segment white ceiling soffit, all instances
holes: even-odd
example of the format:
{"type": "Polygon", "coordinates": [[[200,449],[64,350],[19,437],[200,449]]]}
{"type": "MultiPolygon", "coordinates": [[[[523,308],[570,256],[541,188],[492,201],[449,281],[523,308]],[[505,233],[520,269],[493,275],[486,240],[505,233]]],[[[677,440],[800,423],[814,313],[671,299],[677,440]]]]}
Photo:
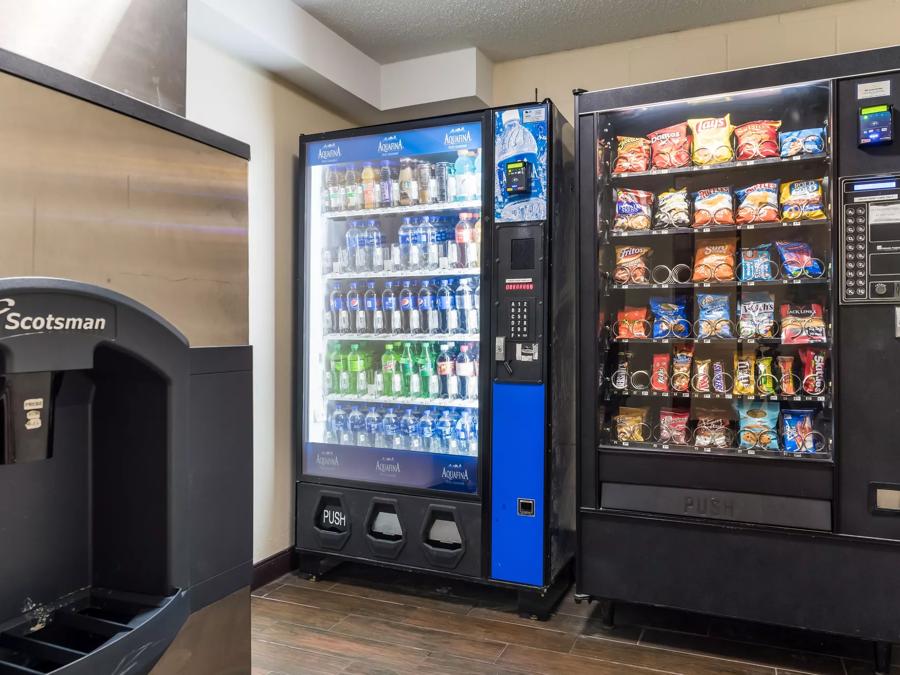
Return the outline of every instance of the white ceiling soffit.
{"type": "Polygon", "coordinates": [[[237,57],[293,82],[357,123],[368,124],[482,108],[490,105],[492,64],[478,49],[472,47],[386,64],[379,63],[339,36],[290,0],[189,0],[188,29],[191,34],[237,57]]]}

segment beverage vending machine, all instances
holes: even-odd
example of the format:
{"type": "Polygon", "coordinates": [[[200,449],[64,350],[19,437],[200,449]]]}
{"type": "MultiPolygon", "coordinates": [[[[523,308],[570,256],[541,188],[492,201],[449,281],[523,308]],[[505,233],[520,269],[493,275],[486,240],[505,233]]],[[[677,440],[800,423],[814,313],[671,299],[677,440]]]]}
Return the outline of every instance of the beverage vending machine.
{"type": "Polygon", "coordinates": [[[894,139],[895,109],[900,103],[900,48],[866,52],[577,95],[576,111],[581,244],[580,403],[578,597],[602,599],[605,621],[612,623],[614,600],[644,603],[860,637],[875,641],[878,669],[889,668],[891,643],[900,641],[900,460],[895,439],[900,403],[896,388],[900,366],[900,145],[894,139]]]}
{"type": "Polygon", "coordinates": [[[574,225],[573,131],[549,101],[513,107],[301,137],[302,197],[297,236],[297,338],[296,411],[297,468],[296,543],[301,569],[316,576],[336,561],[352,559],[509,585],[519,590],[522,612],[544,615],[563,587],[574,549],[574,433],[575,271],[570,263],[578,233],[574,225]]]}

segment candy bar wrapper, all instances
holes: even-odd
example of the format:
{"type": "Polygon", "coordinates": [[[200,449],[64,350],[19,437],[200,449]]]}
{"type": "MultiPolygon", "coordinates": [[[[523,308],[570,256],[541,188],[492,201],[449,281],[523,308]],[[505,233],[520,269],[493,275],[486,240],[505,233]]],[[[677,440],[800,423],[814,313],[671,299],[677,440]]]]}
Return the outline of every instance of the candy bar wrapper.
{"type": "Polygon", "coordinates": [[[669,392],[669,373],[671,356],[667,353],[654,354],[652,362],[651,385],[651,389],[658,392],[669,392]]]}
{"type": "Polygon", "coordinates": [[[786,409],[781,411],[782,417],[782,445],[785,452],[792,453],[815,452],[815,442],[811,434],[813,430],[813,413],[809,410],[794,410],[786,409]]]}
{"type": "Polygon", "coordinates": [[[695,444],[699,447],[711,447],[724,448],[730,445],[731,440],[729,427],[730,423],[727,417],[720,410],[697,408],[696,413],[697,422],[695,436],[695,444]]]}
{"type": "Polygon", "coordinates": [[[805,348],[799,351],[799,356],[803,366],[802,386],[804,393],[811,395],[819,395],[823,394],[826,388],[825,372],[827,355],[823,349],[805,348]]]}
{"type": "Polygon", "coordinates": [[[793,368],[794,356],[778,356],[777,360],[779,371],[779,380],[781,393],[785,395],[792,396],[797,394],[796,385],[796,381],[793,375],[793,368]]]}
{"type": "Polygon", "coordinates": [[[755,382],[755,355],[743,355],[735,354],[734,359],[734,380],[733,393],[737,395],[755,395],[756,391],[755,382]]]}
{"type": "Polygon", "coordinates": [[[760,395],[774,395],[776,392],[776,387],[777,381],[774,375],[773,368],[773,358],[769,356],[760,356],[756,362],[756,384],[760,395]]]}
{"type": "Polygon", "coordinates": [[[612,375],[612,384],[614,388],[621,390],[628,388],[630,383],[630,363],[632,356],[632,352],[619,352],[618,357],[618,364],[616,369],[612,375]]]}
{"type": "Polygon", "coordinates": [[[692,379],[692,387],[695,392],[702,393],[710,393],[711,377],[710,371],[711,369],[711,360],[707,359],[696,359],[694,363],[694,375],[692,379]]]}
{"type": "Polygon", "coordinates": [[[712,363],[712,381],[713,391],[718,394],[724,394],[729,393],[729,386],[726,377],[726,367],[724,361],[717,360],[712,363]]]}
{"type": "Polygon", "coordinates": [[[673,391],[682,392],[688,392],[690,388],[691,369],[693,358],[693,344],[689,343],[675,345],[674,352],[671,383],[673,391]]]}

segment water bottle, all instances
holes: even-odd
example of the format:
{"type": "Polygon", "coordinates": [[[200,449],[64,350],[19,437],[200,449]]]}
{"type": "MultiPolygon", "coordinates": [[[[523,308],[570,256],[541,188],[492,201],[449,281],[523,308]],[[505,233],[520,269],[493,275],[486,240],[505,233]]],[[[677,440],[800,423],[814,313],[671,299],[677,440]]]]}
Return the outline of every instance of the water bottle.
{"type": "Polygon", "coordinates": [[[383,447],[385,442],[381,422],[381,416],[375,407],[368,408],[364,421],[365,427],[365,431],[367,435],[369,444],[374,447],[383,447]]]}
{"type": "Polygon", "coordinates": [[[542,167],[538,157],[538,144],[530,130],[521,124],[519,110],[506,110],[502,114],[503,131],[497,143],[496,177],[501,189],[497,192],[503,203],[500,214],[502,219],[509,221],[542,220],[547,216],[540,174],[542,167]],[[519,194],[505,195],[505,186],[506,168],[509,163],[526,162],[532,166],[531,191],[519,194]]]}
{"type": "Polygon", "coordinates": [[[472,178],[472,200],[480,200],[482,195],[482,153],[481,148],[478,148],[472,158],[472,167],[473,171],[472,178]]]}
{"type": "Polygon", "coordinates": [[[345,198],[342,172],[336,168],[329,170],[325,182],[327,187],[328,197],[328,210],[333,212],[345,210],[345,198]]]}
{"type": "Polygon", "coordinates": [[[455,296],[450,284],[450,279],[442,279],[437,294],[437,299],[440,327],[441,332],[446,334],[459,332],[459,317],[455,303],[455,296]]]}
{"type": "Polygon", "coordinates": [[[365,418],[358,406],[352,406],[351,411],[347,417],[347,424],[351,442],[356,445],[368,446],[368,439],[365,428],[365,418]]]}
{"type": "Polygon", "coordinates": [[[344,205],[347,210],[357,210],[362,208],[362,189],[358,173],[354,165],[350,163],[344,175],[344,205]]]}
{"type": "Polygon", "coordinates": [[[366,223],[365,234],[368,268],[372,271],[380,271],[384,269],[384,238],[378,219],[369,219],[366,223]]]}
{"type": "Polygon", "coordinates": [[[456,358],[455,367],[455,372],[458,382],[459,397],[465,399],[477,399],[478,393],[478,382],[475,371],[475,363],[470,352],[468,344],[462,344],[459,348],[459,352],[456,358]]]}
{"type": "Polygon", "coordinates": [[[403,332],[402,317],[394,290],[395,282],[387,281],[382,295],[382,304],[385,322],[388,332],[398,334],[403,332]]]}
{"type": "Polygon", "coordinates": [[[421,315],[418,309],[418,298],[413,293],[411,286],[411,281],[405,279],[402,283],[402,288],[399,294],[399,302],[401,313],[403,329],[403,333],[414,334],[422,333],[421,319],[421,315]]]}
{"type": "Polygon", "coordinates": [[[394,412],[394,408],[389,407],[382,418],[382,427],[384,438],[384,447],[403,449],[402,439],[399,433],[399,422],[397,416],[394,412]]]}
{"type": "Polygon", "coordinates": [[[350,282],[346,298],[348,309],[350,313],[350,319],[356,333],[368,333],[368,321],[362,297],[360,295],[357,282],[350,282]]]}
{"type": "Polygon", "coordinates": [[[348,259],[351,269],[359,272],[368,271],[369,267],[368,262],[370,255],[369,255],[367,234],[364,221],[356,220],[351,220],[345,237],[348,253],[348,259]]]}
{"type": "Polygon", "coordinates": [[[411,408],[407,408],[404,412],[399,422],[400,430],[400,434],[403,440],[403,447],[410,450],[421,450],[421,437],[419,437],[417,420],[411,408]]]}
{"type": "Polygon", "coordinates": [[[478,245],[475,242],[475,231],[473,218],[473,214],[469,213],[460,213],[458,222],[455,227],[455,237],[456,249],[455,266],[461,268],[470,268],[477,267],[479,263],[478,245]]]}
{"type": "Polygon", "coordinates": [[[396,169],[393,169],[390,160],[383,160],[381,163],[378,178],[378,197],[379,206],[384,207],[396,206],[398,196],[394,186],[396,181],[396,169]]]}
{"type": "Polygon", "coordinates": [[[460,332],[467,333],[473,333],[477,332],[478,322],[478,311],[474,299],[474,293],[469,285],[469,280],[464,278],[459,280],[455,292],[455,302],[458,315],[460,332]]]}
{"type": "Polygon", "coordinates": [[[471,445],[472,439],[472,423],[470,411],[464,410],[455,425],[455,433],[458,450],[461,454],[470,454],[470,450],[474,449],[471,445]]]}
{"type": "Polygon", "coordinates": [[[437,231],[435,226],[432,221],[434,217],[424,216],[419,221],[417,238],[421,246],[422,252],[423,267],[430,269],[437,269],[439,266],[439,248],[437,238],[437,231]]]}
{"type": "Polygon", "coordinates": [[[368,281],[366,285],[366,290],[364,296],[364,307],[366,314],[367,325],[371,327],[372,332],[376,334],[382,334],[385,332],[384,327],[384,314],[382,310],[381,298],[375,289],[375,281],[368,281]]]}
{"type": "Polygon", "coordinates": [[[400,255],[400,268],[410,270],[418,269],[418,249],[414,244],[415,232],[411,217],[404,217],[398,231],[398,239],[400,255]]]}
{"type": "Polygon", "coordinates": [[[331,431],[336,443],[343,445],[350,445],[352,444],[348,429],[348,420],[347,415],[341,405],[337,405],[334,410],[331,416],[331,431]]]}
{"type": "Polygon", "coordinates": [[[436,447],[435,426],[435,420],[430,409],[425,409],[420,417],[418,421],[418,434],[421,444],[421,449],[428,451],[439,450],[439,447],[436,447]]]}
{"type": "Polygon", "coordinates": [[[455,425],[449,410],[444,409],[435,424],[437,444],[442,452],[449,452],[456,447],[455,437],[454,439],[455,425]]]}
{"type": "Polygon", "coordinates": [[[451,352],[451,347],[448,343],[441,345],[441,352],[436,360],[439,389],[440,398],[454,399],[459,395],[458,379],[456,373],[456,361],[451,352]]]}
{"type": "Polygon", "coordinates": [[[337,332],[342,334],[350,332],[350,318],[345,299],[340,282],[335,282],[331,288],[330,298],[329,302],[331,315],[330,324],[333,332],[336,327],[337,332]]]}
{"type": "Polygon", "coordinates": [[[473,169],[468,150],[457,150],[458,155],[454,165],[456,192],[455,201],[466,201],[471,199],[471,183],[473,179],[473,169]]]}
{"type": "Polygon", "coordinates": [[[429,280],[422,280],[420,284],[420,289],[418,292],[417,305],[421,320],[421,328],[423,332],[432,333],[439,333],[441,329],[439,315],[434,291],[429,280]]]}

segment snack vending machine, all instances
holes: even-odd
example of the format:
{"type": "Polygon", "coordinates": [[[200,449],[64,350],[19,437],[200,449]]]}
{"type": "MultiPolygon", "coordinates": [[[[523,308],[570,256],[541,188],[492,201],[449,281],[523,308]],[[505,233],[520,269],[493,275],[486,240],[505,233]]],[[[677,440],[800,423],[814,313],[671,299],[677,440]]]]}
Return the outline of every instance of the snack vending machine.
{"type": "Polygon", "coordinates": [[[878,642],[879,667],[889,663],[889,644],[900,639],[900,458],[894,441],[900,401],[893,389],[900,369],[900,150],[893,142],[894,107],[900,103],[900,73],[887,71],[900,67],[900,49],[890,49],[592,93],[577,96],[578,175],[581,233],[581,341],[578,594],[602,600],[606,622],[612,622],[614,600],[652,604],[862,637],[878,642]]]}
{"type": "Polygon", "coordinates": [[[523,611],[542,615],[558,592],[574,552],[574,383],[570,375],[575,351],[575,273],[569,264],[578,233],[569,214],[574,204],[572,129],[548,102],[301,138],[304,188],[297,238],[297,544],[302,569],[316,576],[334,562],[352,559],[512,585],[521,591],[523,611]]]}

